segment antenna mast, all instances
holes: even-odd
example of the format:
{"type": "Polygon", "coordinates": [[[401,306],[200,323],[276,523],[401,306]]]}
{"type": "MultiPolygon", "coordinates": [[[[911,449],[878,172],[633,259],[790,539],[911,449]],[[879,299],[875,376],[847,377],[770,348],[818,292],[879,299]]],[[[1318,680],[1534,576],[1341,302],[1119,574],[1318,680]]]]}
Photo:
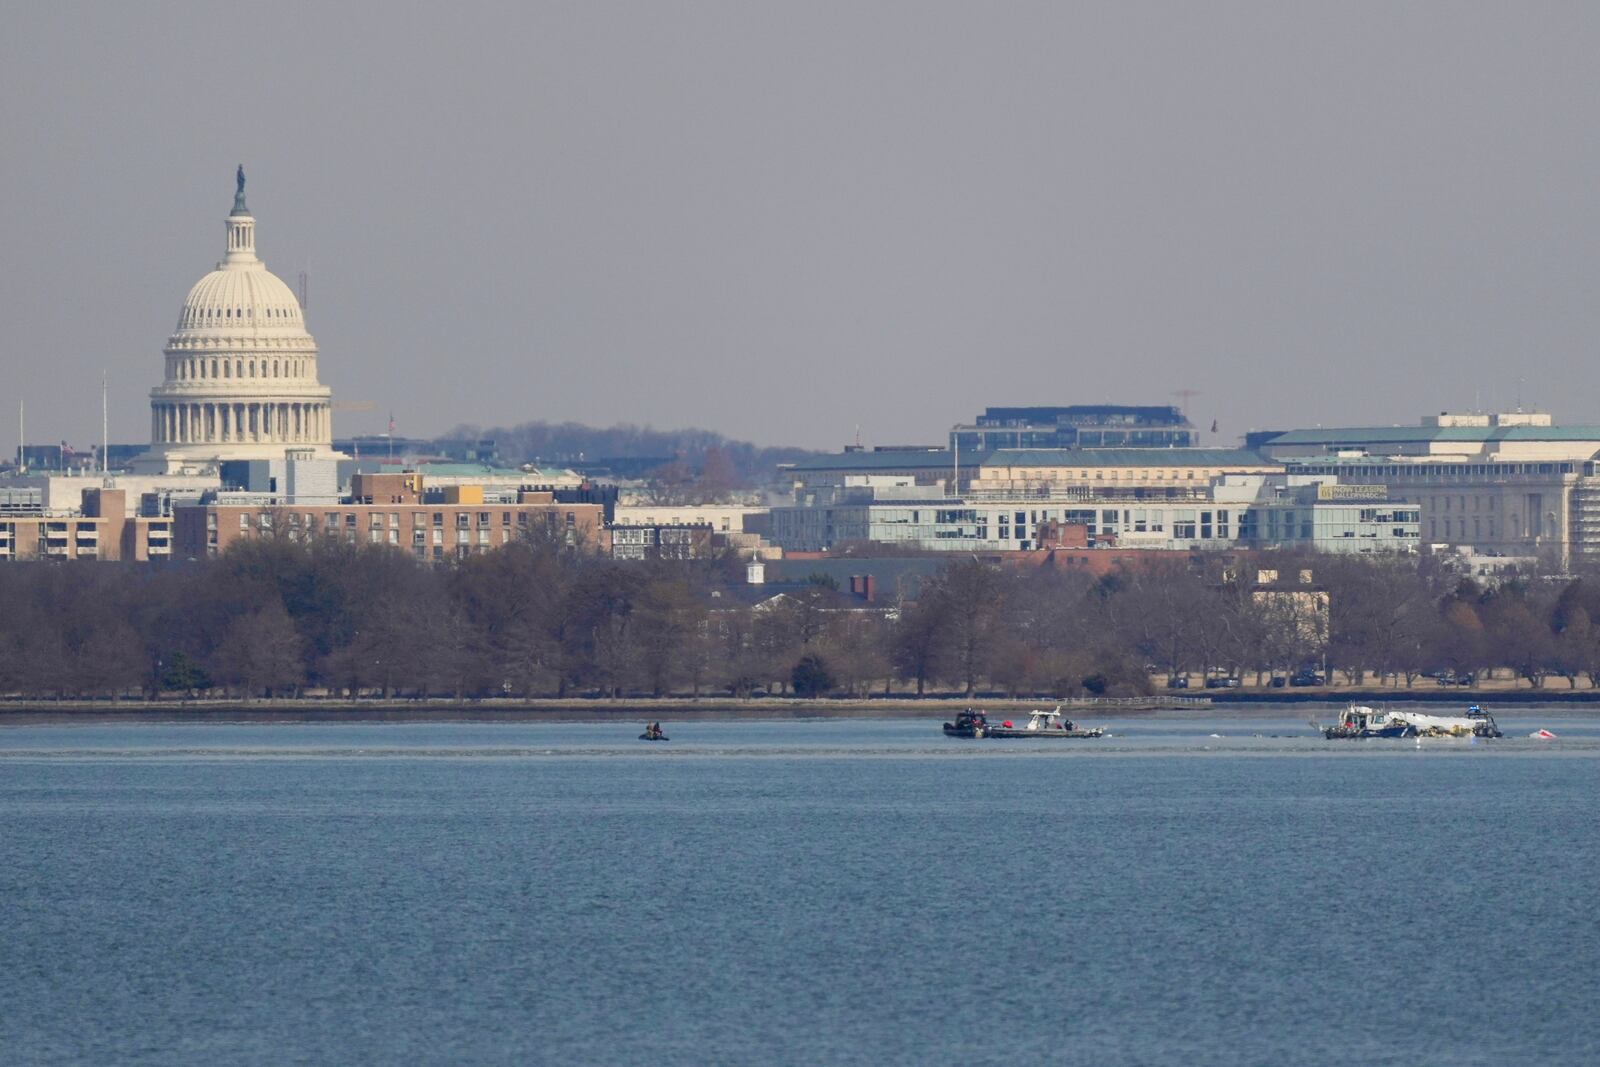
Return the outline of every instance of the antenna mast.
{"type": "Polygon", "coordinates": [[[108,472],[108,412],[107,374],[103,369],[102,374],[102,436],[101,459],[101,471],[103,475],[108,472]]]}
{"type": "Polygon", "coordinates": [[[953,455],[953,463],[952,482],[949,495],[953,498],[959,496],[959,427],[952,433],[953,455]]]}
{"type": "Polygon", "coordinates": [[[25,400],[19,396],[19,445],[17,459],[18,473],[26,472],[26,454],[25,449],[26,445],[25,422],[25,400]]]}

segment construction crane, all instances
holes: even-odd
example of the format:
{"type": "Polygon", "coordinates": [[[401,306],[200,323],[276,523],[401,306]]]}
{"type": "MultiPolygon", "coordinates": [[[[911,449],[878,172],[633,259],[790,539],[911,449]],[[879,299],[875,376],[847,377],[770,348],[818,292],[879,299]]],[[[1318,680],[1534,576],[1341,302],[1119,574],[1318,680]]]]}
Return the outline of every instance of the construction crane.
{"type": "Polygon", "coordinates": [[[1171,391],[1170,395],[1179,400],[1180,413],[1186,418],[1187,416],[1187,403],[1191,398],[1201,395],[1201,391],[1193,389],[1179,389],[1171,391]]]}

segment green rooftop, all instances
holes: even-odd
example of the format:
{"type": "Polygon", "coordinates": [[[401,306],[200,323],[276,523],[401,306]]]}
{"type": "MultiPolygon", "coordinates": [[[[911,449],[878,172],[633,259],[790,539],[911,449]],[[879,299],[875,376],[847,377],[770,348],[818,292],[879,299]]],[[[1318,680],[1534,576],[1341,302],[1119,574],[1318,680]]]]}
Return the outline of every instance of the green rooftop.
{"type": "Polygon", "coordinates": [[[1447,427],[1413,426],[1326,428],[1289,430],[1265,442],[1268,447],[1291,445],[1321,445],[1418,444],[1433,442],[1485,442],[1600,441],[1600,426],[1575,426],[1447,427]]]}
{"type": "Polygon", "coordinates": [[[1049,467],[1162,467],[1185,466],[1216,467],[1274,467],[1282,465],[1251,450],[1207,448],[1112,448],[1108,449],[998,449],[983,458],[983,466],[1049,467]]]}

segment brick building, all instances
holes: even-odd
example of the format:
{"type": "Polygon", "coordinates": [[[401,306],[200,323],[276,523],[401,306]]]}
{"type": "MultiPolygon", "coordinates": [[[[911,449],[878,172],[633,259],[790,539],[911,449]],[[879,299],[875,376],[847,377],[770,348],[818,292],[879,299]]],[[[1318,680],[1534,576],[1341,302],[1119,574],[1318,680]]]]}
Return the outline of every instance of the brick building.
{"type": "Polygon", "coordinates": [[[184,559],[219,554],[235,541],[256,537],[284,537],[299,540],[333,536],[351,542],[386,544],[412,552],[420,560],[460,558],[506,545],[525,536],[556,536],[569,544],[587,546],[601,552],[609,551],[602,504],[558,504],[549,490],[518,490],[513,493],[486,494],[481,486],[448,486],[438,490],[424,489],[424,475],[415,472],[354,475],[349,499],[339,504],[318,506],[212,503],[174,508],[176,550],[184,559]]]}

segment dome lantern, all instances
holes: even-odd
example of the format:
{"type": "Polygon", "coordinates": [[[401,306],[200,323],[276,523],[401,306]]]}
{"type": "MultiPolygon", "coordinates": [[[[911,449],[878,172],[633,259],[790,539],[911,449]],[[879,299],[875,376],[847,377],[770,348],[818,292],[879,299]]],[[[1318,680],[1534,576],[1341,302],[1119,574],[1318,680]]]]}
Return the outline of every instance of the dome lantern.
{"type": "Polygon", "coordinates": [[[236,173],[236,193],[233,208],[225,222],[227,233],[227,256],[218,269],[245,267],[259,264],[254,245],[254,221],[245,202],[245,177],[241,163],[236,173]]]}

